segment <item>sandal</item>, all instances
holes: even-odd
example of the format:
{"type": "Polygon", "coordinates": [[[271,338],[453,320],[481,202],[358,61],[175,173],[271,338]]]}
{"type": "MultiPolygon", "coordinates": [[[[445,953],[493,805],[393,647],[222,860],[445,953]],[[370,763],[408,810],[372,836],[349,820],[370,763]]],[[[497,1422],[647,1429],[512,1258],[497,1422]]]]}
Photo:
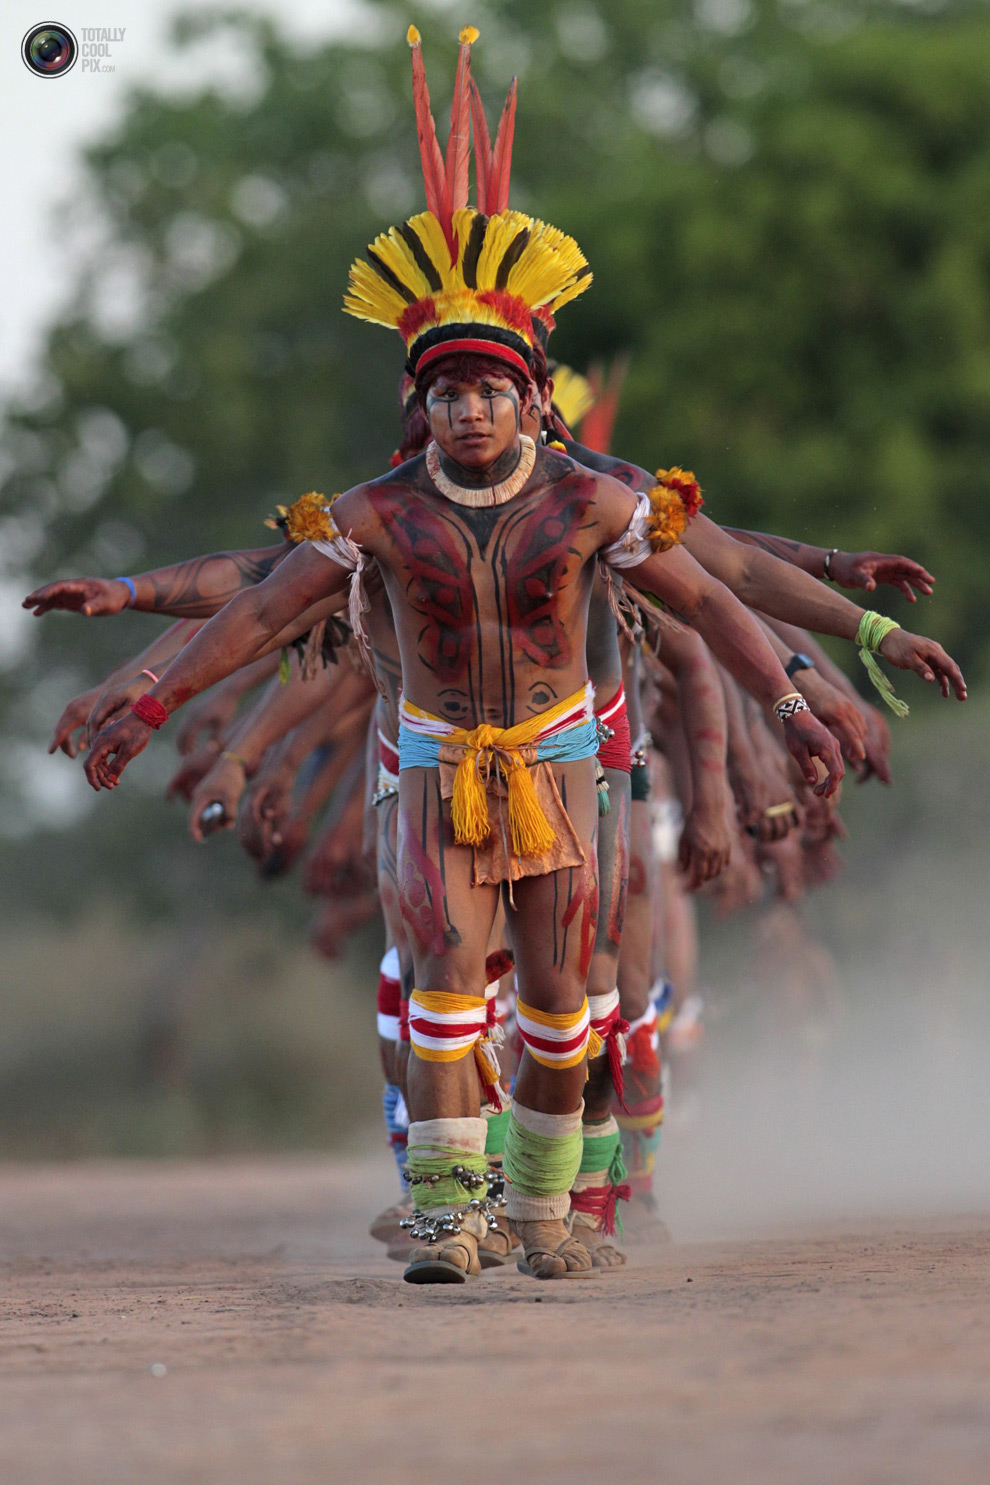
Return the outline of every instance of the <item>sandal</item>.
{"type": "Polygon", "coordinates": [[[523,1243],[524,1255],[517,1263],[518,1272],[542,1280],[563,1279],[584,1279],[598,1276],[600,1271],[593,1267],[591,1255],[579,1240],[569,1235],[563,1220],[547,1221],[515,1221],[513,1225],[523,1243]]]}

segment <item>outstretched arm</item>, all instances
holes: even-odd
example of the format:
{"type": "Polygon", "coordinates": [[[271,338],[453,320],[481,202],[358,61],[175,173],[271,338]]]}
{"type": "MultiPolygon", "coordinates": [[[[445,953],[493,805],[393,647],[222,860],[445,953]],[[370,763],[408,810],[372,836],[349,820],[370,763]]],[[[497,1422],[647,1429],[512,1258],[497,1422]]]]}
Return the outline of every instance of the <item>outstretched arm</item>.
{"type": "MultiPolygon", "coordinates": [[[[157,703],[166,715],[211,685],[307,631],[310,611],[320,602],[344,591],[350,577],[346,568],[306,543],[295,548],[267,580],[238,594],[195,636],[145,698],[157,703]]],[[[115,787],[126,764],[146,746],[152,728],[132,713],[103,731],[96,740],[86,763],[87,776],[94,789],[115,787]]]]}
{"type": "Polygon", "coordinates": [[[724,526],[720,528],[739,542],[752,545],[798,567],[810,576],[831,581],[842,587],[862,589],[872,593],[880,583],[895,587],[911,602],[917,601],[914,589],[925,596],[931,596],[935,579],[922,565],[904,556],[883,554],[872,551],[849,553],[836,548],[828,549],[772,535],[724,526]]]}
{"type": "MultiPolygon", "coordinates": [[[[728,587],[744,604],[779,619],[821,633],[854,641],[865,611],[790,562],[735,539],[701,513],[688,522],[682,544],[710,574],[728,587]]],[[[937,642],[898,628],[885,637],[878,652],[894,666],[913,670],[928,682],[937,680],[944,697],[953,690],[960,701],[966,699],[966,686],[958,666],[937,642]]],[[[609,456],[599,455],[571,442],[567,449],[581,464],[611,475],[629,489],[643,493],[655,486],[655,478],[640,467],[609,456]]]]}
{"type": "Polygon", "coordinates": [[[129,704],[154,683],[150,678],[141,676],[142,668],[162,670],[195,631],[195,626],[184,621],[169,627],[136,656],[117,667],[100,683],[75,697],[66,705],[55,727],[47,752],[52,753],[59,748],[71,758],[79,752],[87,735],[91,738],[103,723],[93,726],[95,719],[108,702],[103,720],[115,713],[125,704],[129,704]],[[82,728],[80,737],[73,736],[82,728]]]}
{"type": "Polygon", "coordinates": [[[722,872],[729,862],[732,840],[727,813],[726,738],[727,722],[723,695],[715,665],[700,636],[668,620],[663,624],[662,657],[674,676],[677,688],[677,704],[691,772],[691,803],[686,815],[678,849],[679,863],[689,890],[694,891],[722,872]]]}
{"type": "MultiPolygon", "coordinates": [[[[744,603],[773,617],[820,633],[855,641],[865,611],[801,570],[756,547],[743,545],[701,514],[689,523],[683,544],[711,574],[727,585],[744,603]]],[[[966,699],[966,686],[959,668],[937,642],[902,629],[894,629],[880,645],[880,654],[896,667],[913,670],[928,682],[937,680],[943,695],[948,697],[952,688],[960,701],[966,699]]]]}
{"type": "MultiPolygon", "coordinates": [[[[754,616],[720,583],[703,570],[684,549],[676,547],[662,554],[653,554],[628,570],[630,579],[639,589],[653,594],[698,631],[717,659],[761,705],[770,708],[795,690],[754,616]]],[[[837,743],[824,726],[806,709],[782,718],[786,743],[809,785],[821,793],[833,794],[844,773],[837,743]],[[828,772],[820,784],[812,759],[820,758],[828,772]]]]}
{"type": "Polygon", "coordinates": [[[115,615],[128,608],[183,618],[207,618],[215,614],[235,593],[264,580],[293,549],[287,541],[261,549],[225,552],[197,557],[126,579],[83,578],[58,580],[34,591],[23,600],[22,607],[32,609],[36,617],[57,609],[79,613],[86,617],[115,615]]]}

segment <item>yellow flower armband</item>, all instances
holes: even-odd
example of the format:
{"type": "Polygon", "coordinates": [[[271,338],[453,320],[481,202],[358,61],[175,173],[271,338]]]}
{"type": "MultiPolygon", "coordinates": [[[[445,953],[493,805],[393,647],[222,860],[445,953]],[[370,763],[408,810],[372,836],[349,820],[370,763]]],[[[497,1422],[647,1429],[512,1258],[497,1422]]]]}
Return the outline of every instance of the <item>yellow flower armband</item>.
{"type": "Polygon", "coordinates": [[[337,495],[332,495],[329,500],[323,495],[314,491],[303,495],[289,507],[277,505],[275,516],[267,519],[264,524],[272,529],[281,530],[286,539],[296,544],[309,540],[332,540],[338,533],[330,512],[331,507],[337,495]]]}
{"type": "Polygon", "coordinates": [[[860,659],[866,668],[873,685],[889,708],[899,717],[907,717],[910,707],[896,695],[890,681],[880,668],[874,656],[889,633],[901,626],[896,621],[874,611],[865,611],[858,626],[856,641],[860,646],[860,659]]]}
{"type": "Polygon", "coordinates": [[[664,552],[681,541],[689,520],[697,514],[703,504],[700,487],[693,473],[676,466],[669,469],[657,469],[656,474],[658,483],[649,491],[650,513],[647,522],[649,540],[654,551],[664,552]]]}

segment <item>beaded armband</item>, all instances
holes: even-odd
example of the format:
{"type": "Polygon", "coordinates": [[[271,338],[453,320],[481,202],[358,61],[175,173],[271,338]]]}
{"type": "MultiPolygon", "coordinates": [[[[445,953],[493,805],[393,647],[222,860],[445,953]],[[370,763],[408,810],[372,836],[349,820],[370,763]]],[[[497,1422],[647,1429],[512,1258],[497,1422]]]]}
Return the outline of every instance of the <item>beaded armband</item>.
{"type": "Polygon", "coordinates": [[[805,698],[798,692],[787,694],[775,703],[773,709],[778,720],[782,723],[799,713],[811,710],[805,698]]]}

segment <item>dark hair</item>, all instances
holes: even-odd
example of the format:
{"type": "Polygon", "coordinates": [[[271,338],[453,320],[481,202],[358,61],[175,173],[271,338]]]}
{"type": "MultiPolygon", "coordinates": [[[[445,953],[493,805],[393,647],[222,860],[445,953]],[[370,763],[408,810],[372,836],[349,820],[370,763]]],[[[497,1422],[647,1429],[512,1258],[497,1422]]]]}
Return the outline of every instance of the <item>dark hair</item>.
{"type": "Polygon", "coordinates": [[[531,360],[533,379],[541,395],[545,388],[550,372],[545,348],[539,338],[534,336],[531,360]]]}
{"type": "Polygon", "coordinates": [[[526,397],[530,384],[528,375],[518,367],[496,356],[461,352],[453,352],[429,363],[416,374],[415,385],[420,407],[425,411],[427,394],[430,388],[441,375],[459,382],[473,382],[488,376],[498,376],[510,379],[522,398],[526,397]]]}
{"type": "Polygon", "coordinates": [[[425,414],[414,394],[405,404],[402,415],[403,428],[400,444],[393,458],[393,465],[403,463],[421,453],[430,440],[431,434],[425,414]]]}

